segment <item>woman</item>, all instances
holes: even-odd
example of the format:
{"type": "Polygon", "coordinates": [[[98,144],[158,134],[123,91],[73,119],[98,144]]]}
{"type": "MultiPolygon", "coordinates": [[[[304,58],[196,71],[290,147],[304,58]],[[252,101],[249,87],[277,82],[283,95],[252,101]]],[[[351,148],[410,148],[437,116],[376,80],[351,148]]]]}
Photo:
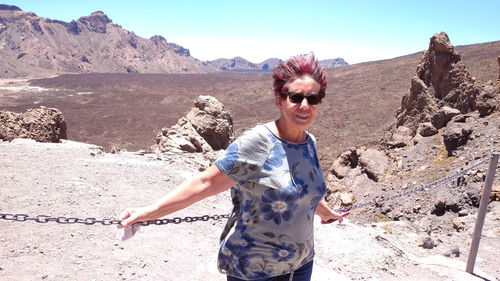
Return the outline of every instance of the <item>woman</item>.
{"type": "Polygon", "coordinates": [[[319,215],[323,222],[342,221],[342,216],[332,211],[322,199],[326,191],[326,187],[317,156],[315,138],[304,130],[315,121],[317,109],[325,95],[326,85],[326,76],[313,54],[296,56],[276,67],[273,72],[275,101],[281,115],[278,120],[257,126],[244,132],[210,168],[191,179],[184,182],[176,189],[150,206],[128,209],[122,215],[122,227],[128,227],[136,222],[155,219],[173,213],[209,196],[217,194],[230,188],[234,209],[221,237],[221,245],[218,257],[218,269],[227,275],[227,280],[310,280],[314,255],[313,222],[313,214],[319,215]]]}

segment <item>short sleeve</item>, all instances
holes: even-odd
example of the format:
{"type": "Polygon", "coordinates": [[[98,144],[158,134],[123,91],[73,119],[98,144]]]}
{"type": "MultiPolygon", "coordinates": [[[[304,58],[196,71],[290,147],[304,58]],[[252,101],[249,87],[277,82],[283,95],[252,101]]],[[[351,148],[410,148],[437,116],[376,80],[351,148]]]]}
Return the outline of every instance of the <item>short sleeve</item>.
{"type": "Polygon", "coordinates": [[[264,133],[260,132],[258,126],[246,131],[230,145],[222,156],[215,160],[214,165],[236,182],[241,183],[259,177],[261,168],[272,148],[272,143],[264,133]]]}

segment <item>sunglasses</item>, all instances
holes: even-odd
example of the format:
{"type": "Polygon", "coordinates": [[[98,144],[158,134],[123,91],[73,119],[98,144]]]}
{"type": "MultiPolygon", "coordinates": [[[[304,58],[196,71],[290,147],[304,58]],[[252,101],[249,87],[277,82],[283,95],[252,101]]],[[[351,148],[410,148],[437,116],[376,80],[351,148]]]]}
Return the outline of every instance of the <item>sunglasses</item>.
{"type": "Polygon", "coordinates": [[[287,94],[289,99],[292,103],[298,104],[302,103],[303,99],[306,98],[309,105],[316,105],[320,103],[322,99],[326,95],[323,93],[310,93],[306,95],[307,94],[296,92],[285,92],[286,96],[287,94]]]}

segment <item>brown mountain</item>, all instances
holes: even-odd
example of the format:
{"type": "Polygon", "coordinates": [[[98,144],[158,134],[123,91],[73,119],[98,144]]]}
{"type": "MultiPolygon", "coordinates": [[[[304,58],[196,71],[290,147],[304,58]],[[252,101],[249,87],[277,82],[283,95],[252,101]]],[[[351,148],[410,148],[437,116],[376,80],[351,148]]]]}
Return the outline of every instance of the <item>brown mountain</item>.
{"type": "Polygon", "coordinates": [[[189,50],[170,42],[160,36],[154,36],[149,39],[142,38],[114,23],[102,12],[98,11],[74,21],[66,22],[39,17],[34,13],[22,11],[19,7],[1,4],[0,12],[0,77],[28,76],[51,73],[83,72],[152,73],[193,73],[216,72],[217,69],[190,56],[189,50]]]}
{"type": "MultiPolygon", "coordinates": [[[[214,66],[219,69],[223,71],[230,72],[271,72],[273,68],[280,64],[283,60],[276,58],[270,58],[260,63],[253,63],[241,57],[235,57],[231,59],[220,58],[212,61],[207,61],[206,63],[214,66]]],[[[323,60],[319,62],[322,67],[326,69],[330,69],[341,66],[348,65],[348,64],[343,58],[339,58],[323,60]]]]}

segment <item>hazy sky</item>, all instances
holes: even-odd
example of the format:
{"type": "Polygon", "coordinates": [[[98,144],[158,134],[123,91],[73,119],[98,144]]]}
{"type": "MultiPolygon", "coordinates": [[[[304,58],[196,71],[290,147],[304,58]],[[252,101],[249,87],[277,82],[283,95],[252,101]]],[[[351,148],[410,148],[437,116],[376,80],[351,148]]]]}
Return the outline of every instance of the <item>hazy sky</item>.
{"type": "Polygon", "coordinates": [[[121,0],[90,0],[80,1],[58,0],[7,0],[0,3],[15,5],[26,11],[35,12],[38,16],[70,22],[100,9],[116,24],[145,38],[160,34],[170,42],[176,43],[190,50],[192,56],[202,60],[240,56],[257,64],[270,57],[286,59],[294,55],[313,51],[319,59],[343,57],[349,64],[391,58],[421,51],[428,48],[429,39],[434,33],[447,32],[453,45],[463,45],[500,40],[500,0],[420,0],[416,1],[394,0],[363,1],[349,0],[300,1],[290,0],[283,1],[263,0],[193,0],[189,1],[157,0],[143,1],[121,0]]]}

